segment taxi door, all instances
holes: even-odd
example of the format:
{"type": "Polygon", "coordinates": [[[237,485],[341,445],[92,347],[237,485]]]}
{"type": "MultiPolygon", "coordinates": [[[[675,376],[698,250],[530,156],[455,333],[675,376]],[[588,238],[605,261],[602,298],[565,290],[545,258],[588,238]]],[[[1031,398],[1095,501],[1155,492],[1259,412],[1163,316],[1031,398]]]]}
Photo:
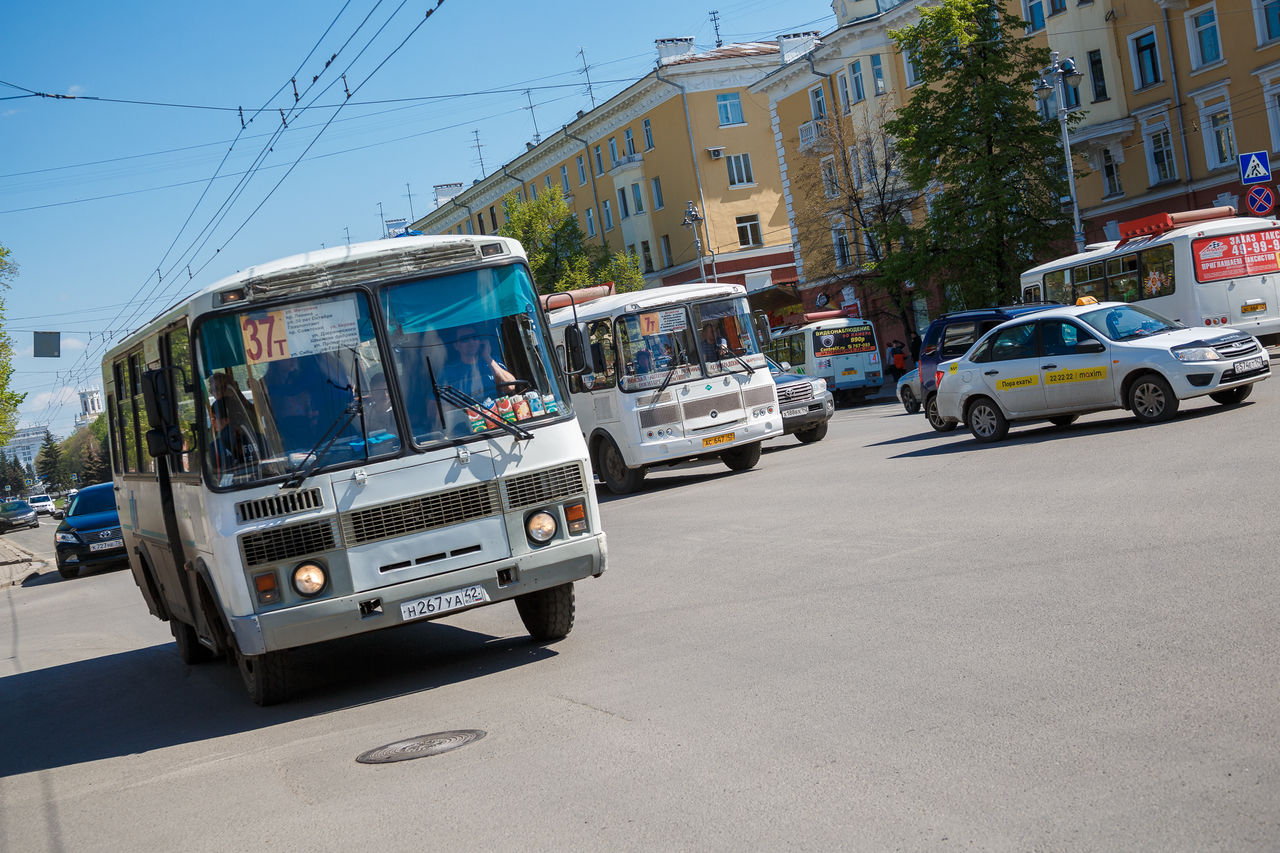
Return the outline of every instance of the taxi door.
{"type": "Polygon", "coordinates": [[[1041,348],[1043,355],[1040,365],[1047,409],[1053,411],[1094,408],[1114,404],[1116,396],[1109,355],[1105,343],[1085,328],[1067,319],[1047,319],[1040,321],[1041,348]]]}
{"type": "Polygon", "coordinates": [[[1045,408],[1045,391],[1042,382],[1037,340],[1038,334],[1037,324],[1032,320],[1007,327],[995,333],[975,356],[973,366],[981,376],[983,385],[1010,418],[1038,413],[1045,408]]]}

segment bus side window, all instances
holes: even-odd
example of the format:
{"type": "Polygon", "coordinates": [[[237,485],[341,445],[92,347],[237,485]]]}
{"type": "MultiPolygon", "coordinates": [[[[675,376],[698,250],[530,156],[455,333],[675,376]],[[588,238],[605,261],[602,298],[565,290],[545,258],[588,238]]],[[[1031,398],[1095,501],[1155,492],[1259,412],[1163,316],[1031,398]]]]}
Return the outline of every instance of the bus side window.
{"type": "Polygon", "coordinates": [[[1071,272],[1075,301],[1086,296],[1091,296],[1100,301],[1106,298],[1106,292],[1104,270],[1103,264],[1099,262],[1076,267],[1071,272]]]}
{"type": "Polygon", "coordinates": [[[1069,304],[1073,302],[1069,270],[1057,270],[1044,274],[1045,299],[1049,301],[1069,304]]]}
{"type": "Polygon", "coordinates": [[[611,319],[605,318],[590,323],[587,328],[587,372],[591,377],[591,386],[587,387],[580,376],[570,375],[571,390],[578,393],[615,388],[617,383],[617,363],[613,337],[613,325],[611,319]]]}
{"type": "Polygon", "coordinates": [[[184,327],[176,327],[162,339],[161,355],[164,366],[179,368],[170,374],[173,384],[174,398],[177,402],[179,421],[183,439],[183,450],[171,458],[172,470],[176,472],[195,472],[195,452],[197,445],[196,404],[193,390],[187,390],[192,378],[189,338],[189,331],[184,327]]]}
{"type": "Polygon", "coordinates": [[[1175,288],[1173,249],[1172,245],[1156,247],[1141,253],[1141,298],[1145,299],[1174,294],[1175,288]]]}
{"type": "Polygon", "coordinates": [[[1140,298],[1138,263],[1138,255],[1134,253],[1118,258],[1108,259],[1106,268],[1108,298],[1115,301],[1130,302],[1136,301],[1140,298]]]}

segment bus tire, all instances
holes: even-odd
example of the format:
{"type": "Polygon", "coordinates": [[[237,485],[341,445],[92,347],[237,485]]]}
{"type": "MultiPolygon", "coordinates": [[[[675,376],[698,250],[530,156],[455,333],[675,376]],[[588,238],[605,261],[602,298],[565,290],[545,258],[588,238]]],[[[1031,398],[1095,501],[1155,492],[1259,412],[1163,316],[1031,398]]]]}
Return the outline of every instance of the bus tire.
{"type": "Polygon", "coordinates": [[[1253,383],[1222,391],[1214,392],[1209,395],[1212,400],[1222,405],[1235,405],[1241,403],[1250,396],[1253,388],[1253,383]]]}
{"type": "Polygon", "coordinates": [[[822,440],[826,435],[828,426],[827,422],[824,421],[809,428],[797,431],[795,434],[796,438],[802,443],[813,443],[822,440]]]}
{"type": "Polygon", "coordinates": [[[286,656],[283,651],[269,652],[259,655],[245,655],[237,649],[235,653],[236,662],[246,689],[253,702],[259,706],[267,706],[280,703],[288,699],[290,694],[288,682],[288,668],[286,656]]]}
{"type": "Polygon", "coordinates": [[[1129,406],[1135,417],[1142,423],[1154,423],[1171,419],[1177,413],[1180,402],[1167,381],[1157,373],[1145,373],[1134,380],[1129,389],[1128,398],[1129,406]]]}
{"type": "Polygon", "coordinates": [[[548,642],[562,639],[572,631],[575,614],[575,603],[574,586],[572,582],[520,595],[515,598],[516,607],[526,629],[535,641],[548,642]]]}
{"type": "Polygon", "coordinates": [[[936,393],[932,393],[927,396],[924,407],[926,418],[930,425],[935,431],[944,433],[956,430],[958,423],[944,420],[938,413],[936,402],[936,393]]]}
{"type": "Polygon", "coordinates": [[[599,448],[600,474],[602,480],[611,493],[620,495],[632,493],[639,490],[645,475],[644,468],[629,468],[615,442],[606,435],[601,440],[599,448]]]}
{"type": "Polygon", "coordinates": [[[762,452],[761,442],[754,443],[734,448],[721,454],[721,459],[728,468],[734,471],[742,471],[751,469],[759,462],[762,452]]]}
{"type": "Polygon", "coordinates": [[[196,665],[214,660],[215,654],[200,643],[195,628],[177,619],[171,619],[169,624],[180,658],[185,665],[196,665]]]}

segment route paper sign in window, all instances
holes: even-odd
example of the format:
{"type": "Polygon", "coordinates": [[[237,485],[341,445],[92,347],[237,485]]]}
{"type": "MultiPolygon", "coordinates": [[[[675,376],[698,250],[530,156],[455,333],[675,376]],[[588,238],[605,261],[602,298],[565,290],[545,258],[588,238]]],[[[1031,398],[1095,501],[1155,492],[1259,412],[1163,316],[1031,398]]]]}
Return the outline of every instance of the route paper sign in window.
{"type": "Polygon", "coordinates": [[[1197,281],[1207,282],[1236,277],[1280,272],[1280,229],[1268,229],[1245,233],[1202,238],[1192,241],[1192,254],[1196,267],[1197,281]]]}
{"type": "Polygon", "coordinates": [[[687,328],[687,318],[684,308],[676,308],[646,313],[639,315],[641,334],[645,336],[681,331],[687,328]]]}
{"type": "Polygon", "coordinates": [[[289,358],[359,347],[360,339],[358,314],[355,298],[350,296],[337,299],[289,306],[276,310],[249,314],[241,318],[241,330],[247,364],[259,364],[289,358]]]}
{"type": "Polygon", "coordinates": [[[814,331],[814,356],[819,358],[875,351],[876,347],[872,327],[867,325],[821,330],[814,331]]]}

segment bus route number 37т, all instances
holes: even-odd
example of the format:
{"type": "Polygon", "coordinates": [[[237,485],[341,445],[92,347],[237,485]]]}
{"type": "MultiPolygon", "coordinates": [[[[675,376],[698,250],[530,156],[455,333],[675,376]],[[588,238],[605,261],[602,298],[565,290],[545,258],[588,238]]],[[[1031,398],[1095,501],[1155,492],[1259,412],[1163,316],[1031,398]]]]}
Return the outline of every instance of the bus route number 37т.
{"type": "Polygon", "coordinates": [[[177,304],[112,349],[103,361],[117,504],[134,577],[152,614],[169,623],[181,657],[189,664],[221,657],[235,661],[253,701],[267,705],[289,698],[289,650],[512,599],[529,634],[539,641],[562,639],[574,625],[574,581],[604,573],[607,556],[588,456],[521,247],[514,241],[493,237],[408,237],[323,250],[244,270],[177,304]]]}

